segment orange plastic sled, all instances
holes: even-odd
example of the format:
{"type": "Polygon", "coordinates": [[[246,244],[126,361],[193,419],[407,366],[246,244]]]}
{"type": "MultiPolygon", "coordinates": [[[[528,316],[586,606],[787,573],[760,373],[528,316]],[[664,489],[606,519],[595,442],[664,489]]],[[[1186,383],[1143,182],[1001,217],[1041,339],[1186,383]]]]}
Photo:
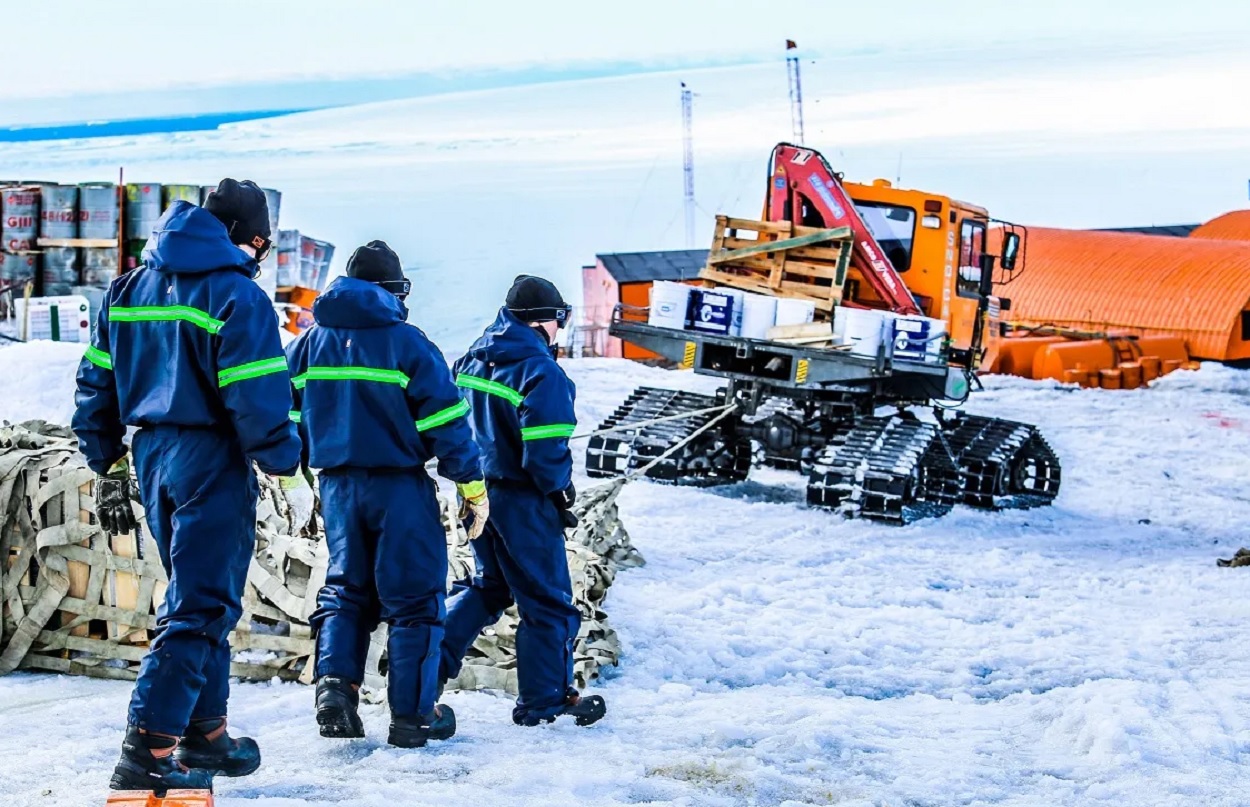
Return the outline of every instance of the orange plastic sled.
{"type": "Polygon", "coordinates": [[[214,800],[212,792],[208,790],[169,790],[163,798],[159,798],[149,791],[113,791],[106,801],[106,807],[214,807],[214,800]]]}

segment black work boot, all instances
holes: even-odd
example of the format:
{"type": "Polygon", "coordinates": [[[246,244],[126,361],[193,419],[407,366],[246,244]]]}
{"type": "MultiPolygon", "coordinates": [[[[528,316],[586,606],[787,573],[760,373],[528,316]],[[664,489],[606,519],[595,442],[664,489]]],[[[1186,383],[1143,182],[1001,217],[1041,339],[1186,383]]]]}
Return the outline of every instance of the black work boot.
{"type": "Polygon", "coordinates": [[[428,740],[448,740],[456,733],[456,720],[452,707],[442,704],[436,704],[432,713],[419,719],[392,717],[388,741],[392,745],[405,748],[419,748],[425,746],[428,740]]]}
{"type": "Polygon", "coordinates": [[[261,765],[261,756],[257,743],[249,737],[231,738],[226,731],[226,717],[191,720],[175,753],[178,761],[188,768],[209,770],[228,777],[239,777],[254,773],[261,765]]]}
{"type": "Polygon", "coordinates": [[[560,710],[553,715],[546,717],[535,717],[527,713],[513,712],[513,721],[518,725],[530,727],[553,722],[557,717],[566,715],[574,717],[577,726],[588,726],[597,722],[606,715],[606,701],[599,695],[583,697],[574,688],[569,688],[566,693],[565,701],[560,710]]]}
{"type": "Polygon", "coordinates": [[[181,764],[174,755],[179,739],[171,736],[144,732],[135,726],[128,726],[123,744],[122,753],[110,780],[110,790],[123,790],[152,791],[157,797],[163,797],[169,789],[211,790],[213,773],[207,770],[191,770],[181,764]]]}
{"type": "Polygon", "coordinates": [[[356,685],[339,676],[326,675],[318,680],[316,688],[316,719],[319,726],[321,736],[332,738],[361,738],[365,736],[363,725],[358,713],[359,691],[356,685]]]}

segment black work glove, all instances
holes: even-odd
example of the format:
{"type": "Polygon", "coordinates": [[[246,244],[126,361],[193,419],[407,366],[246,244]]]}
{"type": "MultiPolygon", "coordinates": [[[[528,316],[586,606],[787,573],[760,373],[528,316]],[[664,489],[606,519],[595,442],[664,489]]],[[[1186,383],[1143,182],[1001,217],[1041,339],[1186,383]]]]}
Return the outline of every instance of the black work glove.
{"type": "Polygon", "coordinates": [[[97,519],[106,533],[113,535],[128,535],[133,530],[137,529],[138,523],[133,510],[130,497],[131,485],[128,462],[124,458],[113,465],[106,475],[97,476],[95,489],[96,511],[97,519]]]}
{"type": "Polygon", "coordinates": [[[565,530],[574,528],[579,524],[579,519],[571,510],[576,500],[576,489],[571,481],[568,486],[562,490],[549,494],[549,498],[556,507],[565,530]]]}

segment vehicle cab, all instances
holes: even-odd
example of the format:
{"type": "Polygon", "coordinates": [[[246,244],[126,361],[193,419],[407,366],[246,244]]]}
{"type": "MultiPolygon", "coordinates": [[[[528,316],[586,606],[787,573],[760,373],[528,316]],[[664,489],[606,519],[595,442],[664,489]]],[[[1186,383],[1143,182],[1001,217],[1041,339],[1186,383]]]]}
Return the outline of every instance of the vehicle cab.
{"type": "MultiPolygon", "coordinates": [[[[966,350],[972,345],[978,308],[982,258],[986,251],[989,216],[985,209],[940,195],[895,187],[888,180],[878,179],[869,184],[844,182],[843,186],[855,203],[855,207],[926,315],[946,322],[953,347],[966,350]]],[[[852,271],[851,299],[871,305],[876,302],[871,288],[857,279],[852,271]]]]}

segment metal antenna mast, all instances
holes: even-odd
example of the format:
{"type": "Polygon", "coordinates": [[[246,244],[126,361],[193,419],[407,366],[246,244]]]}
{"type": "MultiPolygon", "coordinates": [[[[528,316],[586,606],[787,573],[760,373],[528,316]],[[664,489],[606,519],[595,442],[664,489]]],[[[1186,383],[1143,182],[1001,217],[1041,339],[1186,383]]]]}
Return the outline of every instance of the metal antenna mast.
{"type": "Polygon", "coordinates": [[[800,62],[797,53],[797,45],[795,41],[786,39],[787,68],[789,83],[789,92],[792,122],[793,136],[797,144],[804,145],[804,130],[800,68],[800,62]]]}
{"type": "Polygon", "coordinates": [[[687,248],[694,248],[695,224],[695,209],[692,120],[692,92],[683,81],[681,87],[681,95],[683,126],[683,163],[684,183],[685,229],[687,248]]]}

